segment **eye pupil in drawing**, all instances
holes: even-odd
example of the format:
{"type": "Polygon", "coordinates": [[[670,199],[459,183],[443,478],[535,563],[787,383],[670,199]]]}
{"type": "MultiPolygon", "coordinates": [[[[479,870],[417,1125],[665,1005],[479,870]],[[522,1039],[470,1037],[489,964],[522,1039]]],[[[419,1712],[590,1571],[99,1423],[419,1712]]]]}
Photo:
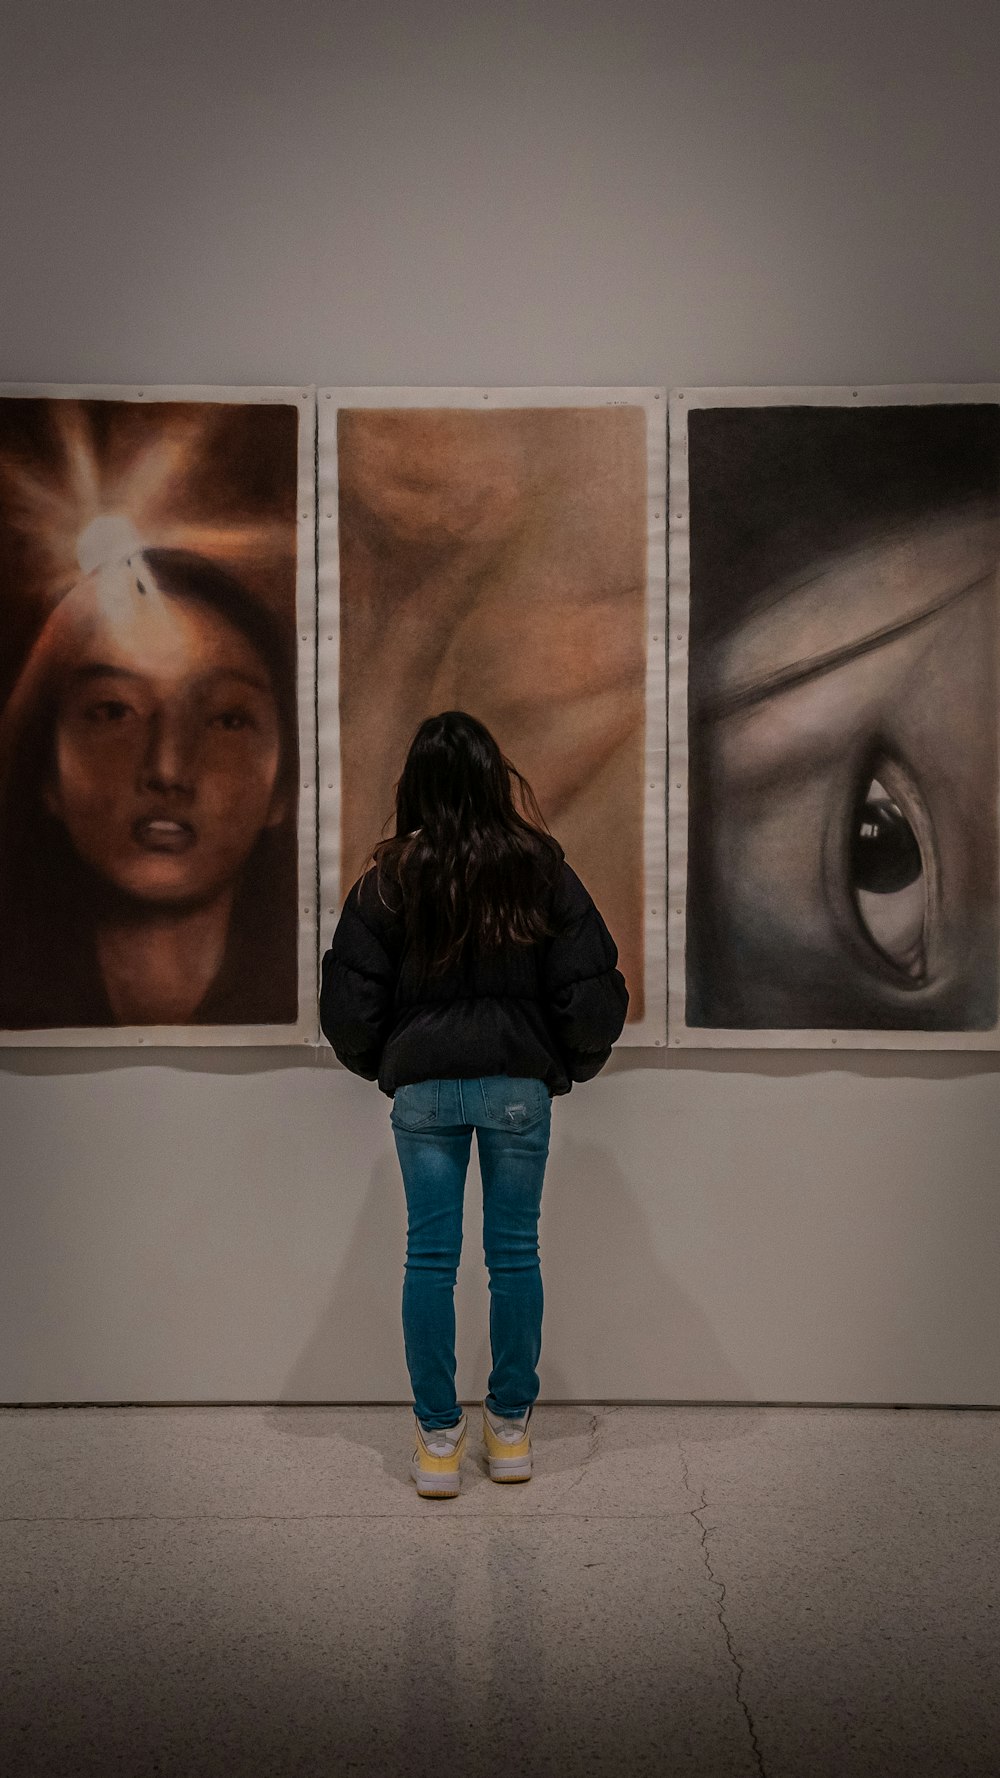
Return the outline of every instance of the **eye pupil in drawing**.
{"type": "Polygon", "coordinates": [[[857,815],[851,850],[851,872],[854,889],[887,896],[899,892],[917,881],[923,870],[920,849],[914,832],[902,810],[877,780],[872,780],[857,815]]]}

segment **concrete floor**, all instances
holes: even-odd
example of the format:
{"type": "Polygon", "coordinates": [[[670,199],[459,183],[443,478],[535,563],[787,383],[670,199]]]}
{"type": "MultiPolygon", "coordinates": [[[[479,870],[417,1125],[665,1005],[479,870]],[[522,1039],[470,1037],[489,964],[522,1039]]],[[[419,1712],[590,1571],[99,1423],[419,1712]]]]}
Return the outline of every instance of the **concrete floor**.
{"type": "Polygon", "coordinates": [[[542,1407],[533,1422],[537,1475],[523,1488],[491,1485],[482,1464],[476,1417],[457,1502],[420,1502],[408,1478],[411,1421],[403,1408],[7,1409],[0,1414],[0,1769],[5,1777],[84,1774],[176,1778],[356,1774],[395,1778],[601,1774],[712,1778],[996,1778],[1000,1767],[1000,1414],[984,1412],[740,1408],[542,1407]]]}

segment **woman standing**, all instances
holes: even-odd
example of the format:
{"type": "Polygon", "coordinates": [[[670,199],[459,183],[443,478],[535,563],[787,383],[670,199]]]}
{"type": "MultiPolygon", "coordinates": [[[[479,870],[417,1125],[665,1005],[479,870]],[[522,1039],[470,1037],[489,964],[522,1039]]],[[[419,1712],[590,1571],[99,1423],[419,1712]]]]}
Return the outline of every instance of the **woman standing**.
{"type": "Polygon", "coordinates": [[[531,1475],[530,1412],[537,1395],[543,1297],[536,1236],[553,1097],[598,1074],[623,1026],[629,1000],[612,939],[591,898],[546,830],[530,788],[483,725],[463,712],[450,711],[423,722],[412,743],[396,792],[396,835],[377,847],[372,865],[351,890],[323,965],[320,1013],[324,1032],[341,1062],[394,1099],[391,1117],[407,1202],[408,1234],[403,1300],[404,1342],[417,1422],[412,1475],[422,1496],[446,1497],[458,1494],[467,1420],[456,1398],[454,1288],[461,1249],[464,1184],[475,1128],[483,1183],[485,1256],[489,1274],[492,1369],[483,1408],[483,1432],[492,1480],[527,1481],[531,1475]]]}

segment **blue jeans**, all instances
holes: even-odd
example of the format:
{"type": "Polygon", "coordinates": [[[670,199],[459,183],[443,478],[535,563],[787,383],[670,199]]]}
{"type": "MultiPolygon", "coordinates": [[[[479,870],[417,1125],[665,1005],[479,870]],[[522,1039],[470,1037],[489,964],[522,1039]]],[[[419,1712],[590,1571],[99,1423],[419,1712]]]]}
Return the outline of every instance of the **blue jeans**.
{"type": "Polygon", "coordinates": [[[462,1417],[456,1394],[454,1287],[461,1253],[464,1189],[473,1133],[476,1129],[483,1188],[483,1241],[490,1286],[490,1335],[493,1364],[486,1403],[498,1416],[516,1418],[525,1413],[537,1397],[543,1297],[537,1238],[541,1193],[550,1135],[551,1103],[547,1086],[535,1078],[494,1077],[430,1080],[397,1089],[391,1119],[408,1208],[408,1238],[402,1309],[405,1350],[417,1418],[429,1429],[449,1428],[462,1417]]]}

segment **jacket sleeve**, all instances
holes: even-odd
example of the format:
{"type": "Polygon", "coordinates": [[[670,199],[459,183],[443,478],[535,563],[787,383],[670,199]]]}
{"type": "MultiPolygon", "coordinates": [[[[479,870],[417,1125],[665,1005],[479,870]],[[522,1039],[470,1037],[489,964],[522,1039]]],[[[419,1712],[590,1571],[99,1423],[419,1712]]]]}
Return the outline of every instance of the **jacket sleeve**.
{"type": "Polygon", "coordinates": [[[319,1012],[321,1028],[342,1065],[363,1078],[377,1079],[382,1052],[391,1022],[398,969],[389,932],[372,918],[371,895],[364,895],[364,877],[350,890],[329,948],[322,960],[319,1012]]]}
{"type": "Polygon", "coordinates": [[[553,902],[554,935],[546,944],[543,968],[543,984],[551,1022],[573,1082],[584,1082],[594,1077],[606,1063],[623,1028],[630,998],[623,977],[617,968],[618,949],[586,888],[568,865],[564,864],[553,902]]]}

